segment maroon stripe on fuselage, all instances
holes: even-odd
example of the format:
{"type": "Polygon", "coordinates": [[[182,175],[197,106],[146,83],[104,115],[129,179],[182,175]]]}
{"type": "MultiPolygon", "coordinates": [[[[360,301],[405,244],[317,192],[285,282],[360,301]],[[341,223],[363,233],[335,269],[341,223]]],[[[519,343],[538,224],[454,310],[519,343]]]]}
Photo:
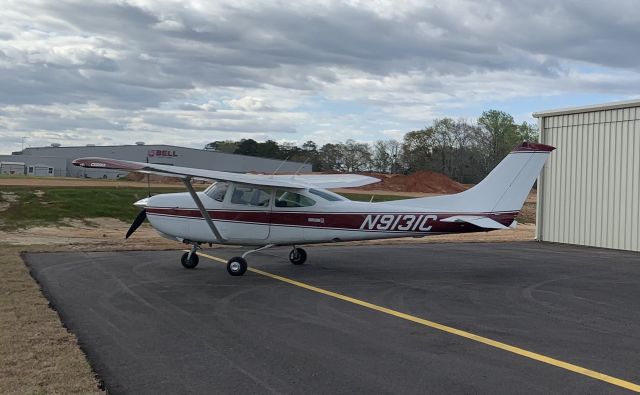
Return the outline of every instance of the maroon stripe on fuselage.
{"type": "MultiPolygon", "coordinates": [[[[519,212],[490,213],[365,213],[323,213],[280,211],[276,212],[262,211],[242,211],[208,210],[209,214],[214,220],[282,226],[311,227],[323,229],[337,229],[367,231],[398,232],[418,233],[427,232],[470,232],[482,230],[482,228],[463,222],[442,222],[441,220],[458,215],[483,215],[509,227],[519,212]]],[[[173,216],[202,219],[200,212],[196,209],[162,208],[147,208],[147,213],[168,216],[173,216]]]]}
{"type": "MultiPolygon", "coordinates": [[[[269,224],[270,211],[237,211],[233,210],[229,211],[215,210],[208,210],[209,215],[214,219],[227,221],[248,222],[269,224]]],[[[198,219],[204,219],[198,209],[165,208],[146,208],[147,213],[152,214],[197,218],[198,219]]]]}

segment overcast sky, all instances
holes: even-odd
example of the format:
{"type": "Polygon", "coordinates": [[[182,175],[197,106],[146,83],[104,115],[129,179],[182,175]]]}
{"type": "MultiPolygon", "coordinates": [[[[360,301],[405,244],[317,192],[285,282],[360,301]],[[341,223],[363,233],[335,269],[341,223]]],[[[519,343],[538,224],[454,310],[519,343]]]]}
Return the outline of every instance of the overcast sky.
{"type": "Polygon", "coordinates": [[[401,137],[405,132],[423,127],[439,116],[477,118],[483,110],[493,108],[509,112],[519,121],[532,121],[532,111],[640,97],[640,15],[637,1],[477,1],[269,1],[265,2],[233,1],[218,4],[214,1],[54,1],[4,0],[0,12],[0,154],[20,149],[23,136],[27,146],[105,144],[129,144],[140,141],[199,147],[212,140],[250,138],[258,140],[336,142],[352,138],[362,142],[401,137]]]}

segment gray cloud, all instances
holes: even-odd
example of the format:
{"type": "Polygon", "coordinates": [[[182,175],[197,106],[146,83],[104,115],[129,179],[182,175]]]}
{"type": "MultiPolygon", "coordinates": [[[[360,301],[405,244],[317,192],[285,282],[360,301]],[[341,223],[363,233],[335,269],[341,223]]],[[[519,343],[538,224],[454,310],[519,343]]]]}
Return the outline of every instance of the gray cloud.
{"type": "MultiPolygon", "coordinates": [[[[4,23],[0,36],[0,106],[15,108],[11,113],[0,113],[0,127],[20,133],[35,131],[104,130],[128,130],[139,132],[145,127],[200,131],[262,133],[294,133],[315,123],[319,132],[326,118],[307,112],[332,100],[354,102],[390,117],[389,108],[410,118],[419,117],[418,108],[438,109],[453,100],[495,100],[497,91],[503,97],[522,97],[561,92],[629,95],[638,92],[640,55],[637,49],[640,21],[635,1],[556,1],[482,1],[420,2],[416,4],[373,2],[355,6],[340,2],[315,3],[281,2],[194,5],[190,3],[157,2],[140,5],[127,2],[31,1],[11,3],[0,11],[4,23]],[[204,105],[213,99],[239,111],[230,113],[204,105]],[[59,109],[60,114],[34,113],[33,105],[59,109]],[[97,111],[103,114],[68,117],[74,111],[97,111]],[[286,100],[288,109],[277,107],[286,100]]],[[[397,121],[386,118],[380,124],[397,121]]]]}

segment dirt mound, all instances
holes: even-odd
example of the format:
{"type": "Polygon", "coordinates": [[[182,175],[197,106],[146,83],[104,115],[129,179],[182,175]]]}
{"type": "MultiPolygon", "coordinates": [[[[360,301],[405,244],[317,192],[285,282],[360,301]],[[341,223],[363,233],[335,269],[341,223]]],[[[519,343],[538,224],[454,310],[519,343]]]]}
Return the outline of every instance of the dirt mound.
{"type": "Polygon", "coordinates": [[[375,173],[367,175],[381,179],[382,181],[378,183],[368,185],[360,188],[366,190],[385,190],[397,192],[413,192],[449,194],[464,191],[466,187],[443,174],[429,171],[420,171],[408,175],[375,173]]]}

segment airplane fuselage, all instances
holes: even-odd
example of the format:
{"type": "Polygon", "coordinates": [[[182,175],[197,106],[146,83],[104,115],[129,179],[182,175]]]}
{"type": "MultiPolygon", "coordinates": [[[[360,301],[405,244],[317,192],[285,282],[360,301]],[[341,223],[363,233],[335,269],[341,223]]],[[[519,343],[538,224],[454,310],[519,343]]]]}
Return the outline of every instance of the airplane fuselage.
{"type": "Polygon", "coordinates": [[[304,244],[379,239],[411,236],[416,237],[447,233],[464,233],[505,229],[516,225],[515,219],[547,158],[554,148],[543,144],[524,142],[512,150],[480,183],[469,189],[453,195],[418,198],[380,203],[353,202],[324,188],[357,187],[380,181],[369,176],[320,174],[304,175],[264,175],[240,174],[103,158],[81,158],[74,160],[73,164],[81,167],[118,169],[181,178],[188,193],[164,194],[143,199],[134,204],[144,209],[139,212],[125,236],[127,239],[147,219],[162,235],[191,245],[191,250],[182,254],[181,263],[187,269],[194,269],[199,263],[197,251],[202,243],[252,245],[261,246],[232,258],[227,262],[227,272],[233,276],[242,276],[247,270],[246,256],[276,245],[293,245],[288,260],[295,265],[301,265],[307,260],[307,252],[296,245],[304,244]],[[196,192],[191,181],[195,178],[218,181],[202,192],[196,192]]]}
{"type": "MultiPolygon", "coordinates": [[[[261,188],[262,202],[249,200],[256,192],[250,187],[229,183],[223,199],[211,193],[212,186],[204,192],[198,192],[198,196],[227,244],[254,245],[276,244],[289,245],[390,238],[410,236],[419,237],[436,234],[486,231],[488,230],[465,222],[444,222],[447,218],[462,214],[486,216],[506,226],[510,225],[517,215],[517,211],[491,213],[447,212],[435,210],[418,210],[414,207],[350,201],[323,189],[301,189],[293,191],[279,191],[273,188],[261,188]],[[239,189],[250,192],[246,199],[235,198],[239,189]]],[[[166,237],[183,241],[210,243],[221,243],[214,235],[188,193],[155,195],[136,204],[146,208],[147,218],[154,228],[166,237]]]]}

